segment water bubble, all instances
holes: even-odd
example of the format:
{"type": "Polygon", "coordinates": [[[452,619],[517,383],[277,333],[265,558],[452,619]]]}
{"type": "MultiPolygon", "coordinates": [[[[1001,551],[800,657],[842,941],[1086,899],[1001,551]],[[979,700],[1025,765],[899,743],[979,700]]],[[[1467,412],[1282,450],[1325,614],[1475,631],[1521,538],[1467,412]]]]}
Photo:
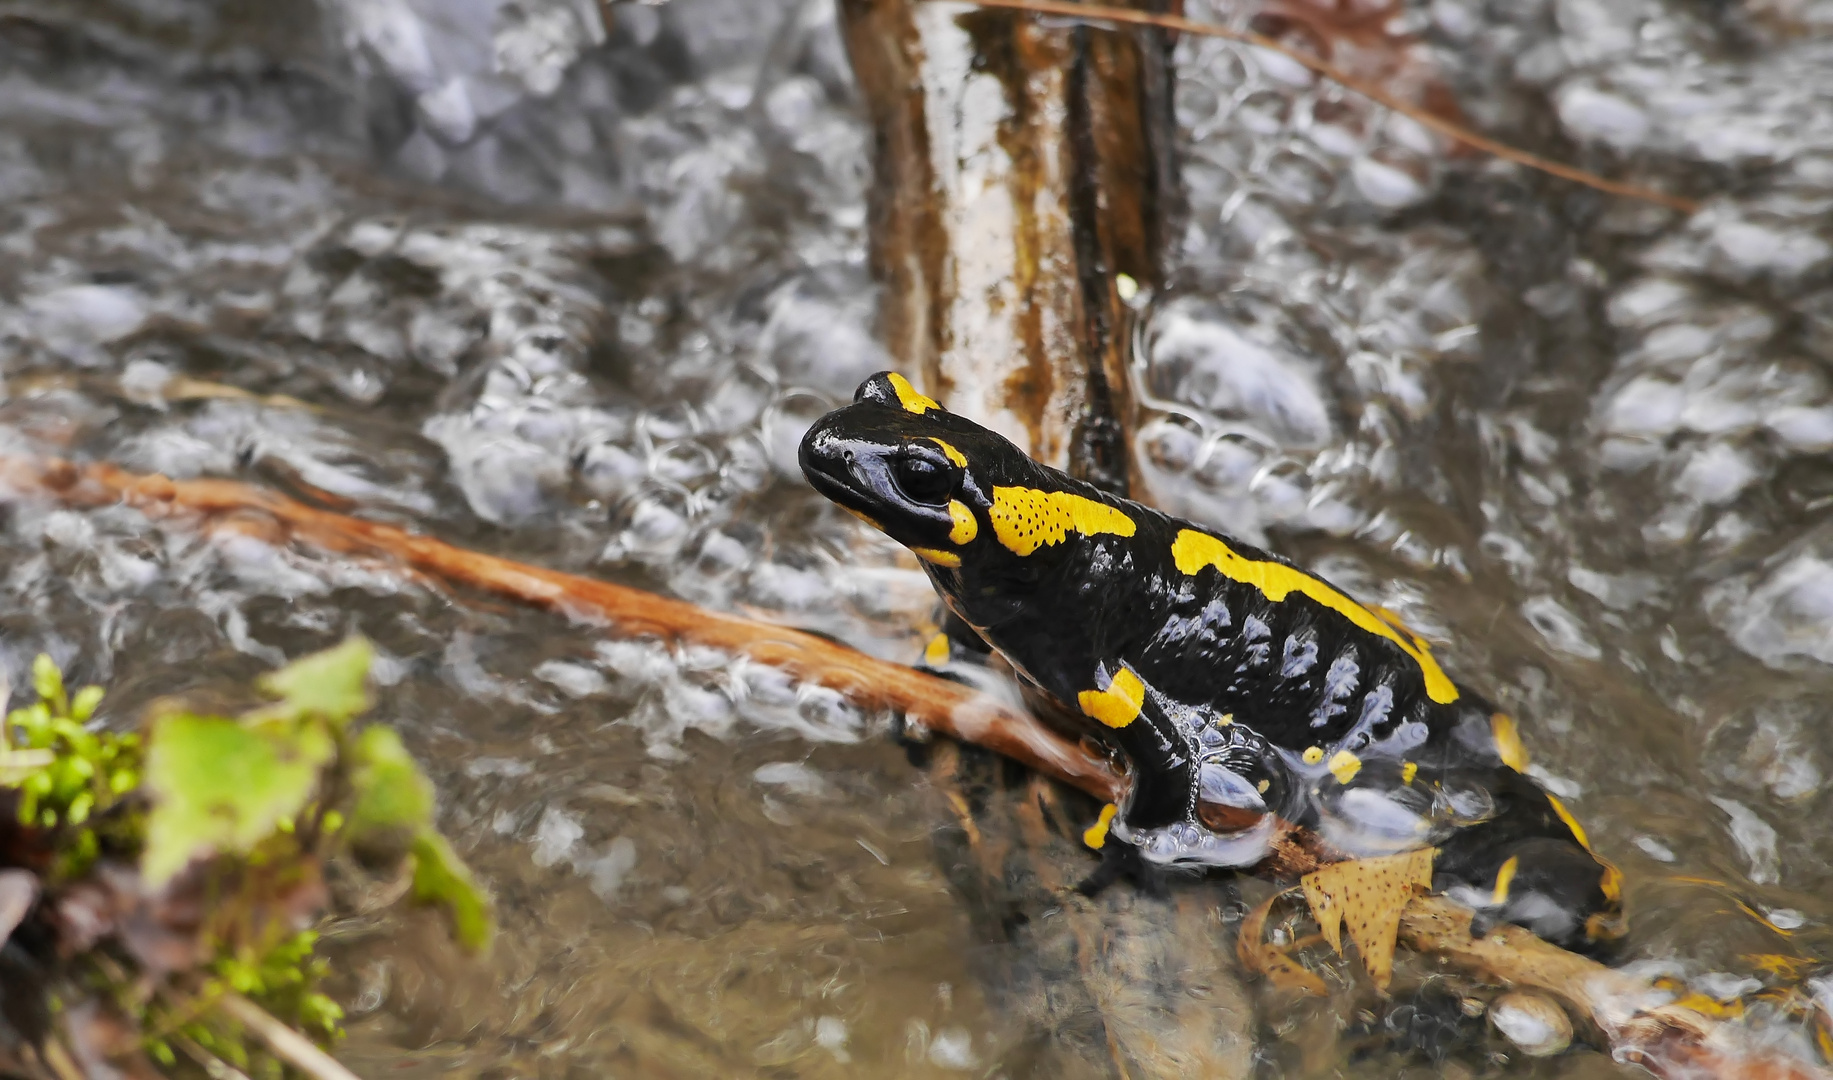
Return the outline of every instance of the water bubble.
{"type": "Polygon", "coordinates": [[[1601,648],[1589,638],[1581,621],[1556,600],[1548,596],[1532,597],[1521,605],[1521,610],[1524,618],[1537,630],[1550,646],[1561,652],[1588,660],[1599,660],[1603,654],[1601,648]]]}

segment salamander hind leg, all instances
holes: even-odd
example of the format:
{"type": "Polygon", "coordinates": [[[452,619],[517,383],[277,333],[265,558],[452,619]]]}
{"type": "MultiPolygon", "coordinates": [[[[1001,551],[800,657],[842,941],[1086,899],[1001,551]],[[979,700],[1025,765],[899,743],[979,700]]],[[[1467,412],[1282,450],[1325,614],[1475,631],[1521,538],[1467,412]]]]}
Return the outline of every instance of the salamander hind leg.
{"type": "Polygon", "coordinates": [[[1522,808],[1486,822],[1457,830],[1443,841],[1435,865],[1434,889],[1476,910],[1472,933],[1481,934],[1500,922],[1524,926],[1546,940],[1572,950],[1596,951],[1620,933],[1618,870],[1592,853],[1583,837],[1566,828],[1561,815],[1536,813],[1537,808],[1522,808]]]}

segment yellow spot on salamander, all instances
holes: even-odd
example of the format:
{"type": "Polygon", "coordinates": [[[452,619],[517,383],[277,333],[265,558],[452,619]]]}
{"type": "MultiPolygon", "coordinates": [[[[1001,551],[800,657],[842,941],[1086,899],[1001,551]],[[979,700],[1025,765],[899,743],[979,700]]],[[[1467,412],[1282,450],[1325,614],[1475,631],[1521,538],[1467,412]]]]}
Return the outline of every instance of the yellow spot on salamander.
{"type": "Polygon", "coordinates": [[[908,412],[919,415],[931,410],[941,410],[941,406],[935,401],[919,391],[901,374],[890,373],[889,381],[902,407],[908,412]]]}
{"type": "Polygon", "coordinates": [[[1117,813],[1117,805],[1108,802],[1100,811],[1097,821],[1083,833],[1084,844],[1092,849],[1100,849],[1104,846],[1111,824],[1117,813]]]}
{"type": "Polygon", "coordinates": [[[920,547],[912,547],[911,550],[917,555],[924,560],[937,565],[953,568],[961,566],[961,560],[959,556],[950,552],[920,547]]]}
{"type": "Polygon", "coordinates": [[[1222,715],[1218,721],[1219,726],[1230,726],[1235,722],[1232,713],[1222,715]]]}
{"type": "Polygon", "coordinates": [[[1506,714],[1498,712],[1491,716],[1492,735],[1496,751],[1504,765],[1518,772],[1525,772],[1530,762],[1515,721],[1506,714]]]}
{"type": "Polygon", "coordinates": [[[1585,829],[1556,796],[1548,794],[1547,799],[1557,815],[1570,831],[1574,839],[1601,864],[1603,871],[1599,887],[1607,899],[1614,903],[1620,899],[1622,876],[1620,870],[1612,863],[1598,855],[1590,843],[1585,829]]]}
{"type": "Polygon", "coordinates": [[[1498,873],[1492,895],[1491,903],[1498,906],[1507,902],[1513,879],[1519,869],[1519,856],[1511,856],[1502,866],[1498,873]]]}
{"type": "Polygon", "coordinates": [[[1302,760],[1307,764],[1314,765],[1323,760],[1324,752],[1321,747],[1313,746],[1306,749],[1302,755],[1302,760]]]}
{"type": "Polygon", "coordinates": [[[1396,613],[1383,605],[1373,605],[1369,609],[1395,629],[1421,647],[1426,647],[1422,638],[1396,613]]]}
{"type": "Polygon", "coordinates": [[[1418,765],[1414,762],[1409,761],[1403,763],[1401,772],[1403,783],[1408,784],[1412,783],[1418,771],[1418,765]]]}
{"type": "Polygon", "coordinates": [[[939,668],[948,665],[952,653],[950,641],[946,634],[937,633],[929,641],[924,651],[924,663],[933,668],[939,668]]]}
{"type": "Polygon", "coordinates": [[[883,532],[883,526],[874,519],[862,512],[851,508],[843,507],[847,512],[868,525],[883,532]]]}
{"type": "Polygon", "coordinates": [[[940,438],[930,437],[929,440],[941,448],[947,458],[958,467],[968,468],[968,459],[956,448],[951,444],[940,438]]]}
{"type": "Polygon", "coordinates": [[[1021,556],[1028,556],[1040,547],[1062,543],[1071,531],[1081,535],[1112,534],[1127,537],[1136,534],[1136,523],[1122,511],[1090,498],[1070,493],[1017,487],[995,487],[989,514],[996,537],[1005,548],[1021,556]]]}
{"type": "Polygon", "coordinates": [[[1341,784],[1347,785],[1361,769],[1362,763],[1358,756],[1347,750],[1340,750],[1329,759],[1328,768],[1341,784]]]}
{"type": "Polygon", "coordinates": [[[1282,563],[1252,560],[1239,555],[1219,539],[1190,529],[1180,530],[1172,546],[1173,559],[1181,572],[1193,576],[1206,566],[1213,566],[1227,578],[1258,588],[1272,602],[1279,603],[1294,591],[1347,618],[1360,629],[1390,640],[1420,665],[1428,697],[1441,704],[1458,700],[1459,692],[1421,641],[1410,640],[1381,618],[1327,583],[1282,563]]]}
{"type": "Polygon", "coordinates": [[[953,524],[949,537],[951,543],[958,545],[968,544],[976,538],[978,530],[978,523],[971,509],[959,500],[951,500],[948,508],[953,524]]]}
{"type": "Polygon", "coordinates": [[[1546,797],[1558,816],[1571,832],[1574,838],[1586,851],[1595,854],[1589,842],[1587,834],[1583,827],[1556,796],[1549,794],[1546,797]]]}
{"type": "Polygon", "coordinates": [[[1262,794],[1266,793],[1270,786],[1270,781],[1266,779],[1261,779],[1257,785],[1257,791],[1262,794]]]}
{"type": "Polygon", "coordinates": [[[1078,694],[1078,703],[1084,713],[1109,727],[1117,729],[1125,727],[1136,719],[1144,703],[1144,686],[1132,671],[1123,667],[1113,676],[1107,689],[1083,691],[1078,694]]]}

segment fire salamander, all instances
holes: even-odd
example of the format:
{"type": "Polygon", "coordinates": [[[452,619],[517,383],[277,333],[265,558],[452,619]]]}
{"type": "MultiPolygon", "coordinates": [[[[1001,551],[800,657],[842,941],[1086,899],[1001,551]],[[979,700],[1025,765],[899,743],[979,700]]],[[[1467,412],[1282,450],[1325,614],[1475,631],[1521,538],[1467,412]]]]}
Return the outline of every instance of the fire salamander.
{"type": "Polygon", "coordinates": [[[896,373],[880,373],[862,383],[853,402],[820,418],[800,444],[800,465],[816,490],[919,555],[946,606],[1054,707],[1127,758],[1133,781],[1124,805],[1105,808],[1086,840],[1096,848],[1113,836],[1151,863],[1244,867],[1265,858],[1282,822],[1308,828],[1349,857],[1369,857],[1435,845],[1435,887],[1479,909],[1486,921],[1510,920],[1569,947],[1610,935],[1617,924],[1618,871],[1592,853],[1585,832],[1559,800],[1520,772],[1526,761],[1512,721],[1446,675],[1427,644],[1394,619],[1280,557],[1217,532],[1103,492],[1033,461],[1008,440],[939,406],[896,373]]]}

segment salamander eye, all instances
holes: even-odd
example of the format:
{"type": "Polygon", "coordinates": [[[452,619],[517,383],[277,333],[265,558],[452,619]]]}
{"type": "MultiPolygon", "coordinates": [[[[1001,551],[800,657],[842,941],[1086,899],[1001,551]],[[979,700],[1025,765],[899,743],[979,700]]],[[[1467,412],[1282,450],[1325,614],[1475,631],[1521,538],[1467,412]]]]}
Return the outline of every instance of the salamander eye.
{"type": "Polygon", "coordinates": [[[955,479],[947,466],[923,456],[909,455],[899,459],[894,468],[894,475],[897,485],[908,498],[915,502],[927,505],[941,506],[946,504],[953,492],[955,479]]]}

